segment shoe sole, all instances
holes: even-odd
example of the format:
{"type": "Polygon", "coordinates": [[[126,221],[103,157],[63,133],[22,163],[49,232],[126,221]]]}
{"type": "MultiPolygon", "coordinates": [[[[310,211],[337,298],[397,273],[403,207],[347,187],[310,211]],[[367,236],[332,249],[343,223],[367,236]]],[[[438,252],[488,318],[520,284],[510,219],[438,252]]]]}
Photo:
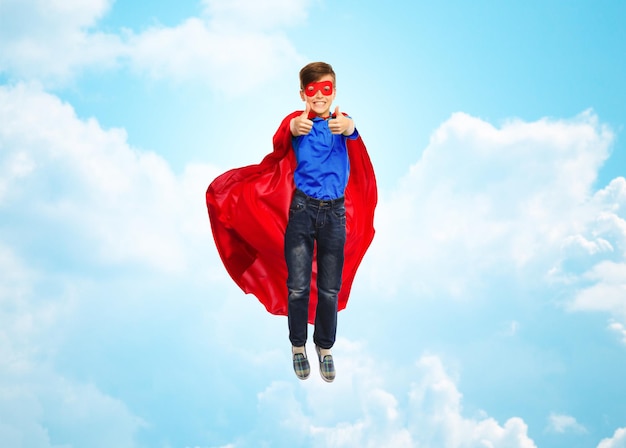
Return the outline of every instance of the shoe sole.
{"type": "Polygon", "coordinates": [[[332,383],[334,381],[335,377],[329,378],[324,375],[322,367],[322,365],[320,362],[320,375],[324,381],[328,383],[332,383]]]}

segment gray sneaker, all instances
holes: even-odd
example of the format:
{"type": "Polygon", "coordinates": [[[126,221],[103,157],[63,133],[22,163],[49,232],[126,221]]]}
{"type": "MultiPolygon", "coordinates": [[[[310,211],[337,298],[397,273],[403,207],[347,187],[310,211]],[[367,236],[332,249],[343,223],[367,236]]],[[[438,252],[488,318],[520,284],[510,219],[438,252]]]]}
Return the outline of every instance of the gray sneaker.
{"type": "Polygon", "coordinates": [[[310,374],[310,365],[308,359],[306,355],[306,349],[304,349],[304,353],[300,352],[294,352],[294,348],[292,347],[293,366],[295,374],[299,379],[304,380],[308,378],[310,374]]]}
{"type": "Polygon", "coordinates": [[[334,381],[336,375],[335,370],[334,364],[333,357],[329,350],[324,350],[325,353],[322,356],[322,349],[316,345],[317,356],[318,355],[320,373],[323,380],[329,383],[334,381]]]}

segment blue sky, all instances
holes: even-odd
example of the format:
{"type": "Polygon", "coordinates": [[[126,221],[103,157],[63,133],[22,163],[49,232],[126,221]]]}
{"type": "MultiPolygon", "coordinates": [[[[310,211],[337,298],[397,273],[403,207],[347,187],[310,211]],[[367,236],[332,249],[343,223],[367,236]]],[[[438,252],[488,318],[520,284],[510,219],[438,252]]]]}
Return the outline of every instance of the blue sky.
{"type": "Polygon", "coordinates": [[[626,122],[626,3],[607,1],[415,2],[399,5],[360,1],[220,1],[0,0],[0,442],[6,447],[157,447],[232,448],[281,446],[483,448],[626,447],[626,202],[624,126],[626,122]],[[339,314],[335,383],[327,384],[316,374],[303,383],[292,374],[286,318],[267,314],[255,298],[241,293],[226,273],[214,247],[203,195],[212,178],[228,169],[258,162],[271,150],[271,138],[284,115],[301,107],[297,72],[314,59],[330,62],[338,73],[336,105],[353,116],[376,168],[379,191],[375,238],[354,283],[348,308],[339,314]]]}

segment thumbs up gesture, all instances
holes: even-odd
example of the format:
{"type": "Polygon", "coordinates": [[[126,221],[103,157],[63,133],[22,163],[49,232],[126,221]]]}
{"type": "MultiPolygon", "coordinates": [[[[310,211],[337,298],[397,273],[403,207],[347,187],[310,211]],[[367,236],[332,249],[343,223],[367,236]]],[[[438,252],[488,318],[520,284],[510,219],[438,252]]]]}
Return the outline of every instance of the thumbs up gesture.
{"type": "Polygon", "coordinates": [[[308,134],[312,130],[313,123],[308,117],[309,113],[311,109],[310,104],[306,101],[306,107],[302,114],[293,118],[290,123],[290,129],[293,136],[299,136],[308,134]]]}
{"type": "Polygon", "coordinates": [[[351,135],[354,131],[354,124],[353,120],[342,114],[337,106],[334,113],[335,117],[328,122],[329,128],[332,134],[336,134],[351,135]]]}

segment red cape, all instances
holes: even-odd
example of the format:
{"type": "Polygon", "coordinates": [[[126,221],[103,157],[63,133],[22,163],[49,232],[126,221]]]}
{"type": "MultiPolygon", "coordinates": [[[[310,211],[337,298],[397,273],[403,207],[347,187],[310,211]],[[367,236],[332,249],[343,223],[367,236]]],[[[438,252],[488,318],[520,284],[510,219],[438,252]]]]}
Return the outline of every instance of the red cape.
{"type": "MultiPolygon", "coordinates": [[[[287,315],[287,270],[284,258],[284,235],[288,219],[288,212],[294,189],[293,177],[296,161],[291,141],[290,120],[303,112],[295,111],[284,118],[273,138],[274,150],[258,164],[232,169],[217,177],[209,186],[206,193],[206,201],[214,239],[221,258],[230,276],[244,292],[255,295],[271,314],[287,315]]],[[[354,140],[346,140],[350,162],[350,174],[345,196],[347,234],[342,284],[338,299],[338,310],[345,309],[357,269],[374,236],[373,218],[377,200],[377,187],[373,167],[361,136],[354,140]]],[[[309,310],[309,323],[314,322],[317,299],[316,275],[317,267],[314,259],[309,310]]]]}

